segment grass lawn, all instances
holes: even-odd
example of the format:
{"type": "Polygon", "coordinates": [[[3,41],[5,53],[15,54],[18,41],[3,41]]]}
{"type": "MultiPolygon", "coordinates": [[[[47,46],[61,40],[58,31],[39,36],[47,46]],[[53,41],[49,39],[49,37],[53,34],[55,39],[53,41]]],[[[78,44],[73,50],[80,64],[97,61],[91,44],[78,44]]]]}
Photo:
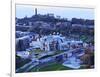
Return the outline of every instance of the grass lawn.
{"type": "MultiPolygon", "coordinates": [[[[36,55],[37,53],[36,58],[40,59],[38,58],[42,59],[40,56],[39,55],[39,54],[44,53],[49,53],[46,51],[44,51],[40,49],[37,49],[33,50],[29,52],[31,56],[34,52],[36,55]]],[[[63,51],[58,50],[52,54],[48,55],[43,57],[43,60],[45,58],[46,58],[59,54],[65,52],[63,51]]]]}
{"type": "Polygon", "coordinates": [[[29,52],[31,53],[29,54],[36,53],[38,54],[43,52],[43,50],[39,49],[35,49],[29,52]]]}
{"type": "Polygon", "coordinates": [[[65,51],[58,50],[52,55],[57,55],[64,52],[65,51]]]}
{"type": "Polygon", "coordinates": [[[66,67],[61,64],[57,63],[49,63],[51,64],[47,64],[49,65],[41,68],[37,67],[37,69],[35,68],[32,69],[31,72],[35,72],[44,71],[53,71],[66,70],[70,70],[71,68],[66,67]]]}

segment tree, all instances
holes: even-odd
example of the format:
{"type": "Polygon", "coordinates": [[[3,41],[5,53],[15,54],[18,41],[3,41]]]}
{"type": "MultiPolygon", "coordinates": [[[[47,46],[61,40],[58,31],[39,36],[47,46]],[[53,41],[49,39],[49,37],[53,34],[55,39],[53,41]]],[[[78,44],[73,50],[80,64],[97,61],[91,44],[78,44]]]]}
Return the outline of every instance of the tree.
{"type": "Polygon", "coordinates": [[[85,64],[87,68],[89,68],[93,65],[94,67],[94,55],[93,50],[92,52],[90,48],[86,48],[85,50],[85,54],[83,56],[82,55],[80,59],[84,62],[82,63],[85,64]]]}

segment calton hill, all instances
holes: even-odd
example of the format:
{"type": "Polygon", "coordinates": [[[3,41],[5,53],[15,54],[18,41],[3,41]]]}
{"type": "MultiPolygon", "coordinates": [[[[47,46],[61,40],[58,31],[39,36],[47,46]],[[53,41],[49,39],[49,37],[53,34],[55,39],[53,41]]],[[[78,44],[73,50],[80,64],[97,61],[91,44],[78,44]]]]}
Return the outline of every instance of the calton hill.
{"type": "Polygon", "coordinates": [[[52,32],[57,32],[61,33],[61,34],[66,36],[75,35],[80,37],[82,36],[83,38],[85,34],[86,37],[87,35],[91,37],[92,36],[94,36],[94,20],[84,19],[73,18],[70,20],[69,20],[66,18],[60,18],[60,16],[55,17],[53,14],[42,15],[38,14],[40,15],[34,15],[31,17],[27,17],[27,16],[23,18],[16,18],[16,31],[31,32],[38,33],[40,35],[46,35],[54,33],[52,32]]]}

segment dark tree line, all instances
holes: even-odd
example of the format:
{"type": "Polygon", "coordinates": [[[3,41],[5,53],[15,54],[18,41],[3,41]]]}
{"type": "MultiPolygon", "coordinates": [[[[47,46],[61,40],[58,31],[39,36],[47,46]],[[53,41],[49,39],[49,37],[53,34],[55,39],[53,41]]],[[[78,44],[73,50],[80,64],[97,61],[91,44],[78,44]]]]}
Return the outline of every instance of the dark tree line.
{"type": "MultiPolygon", "coordinates": [[[[46,23],[50,22],[54,23],[61,22],[68,22],[68,20],[63,18],[59,19],[54,17],[55,16],[42,15],[34,15],[31,17],[27,17],[27,16],[23,18],[20,19],[16,18],[17,19],[17,23],[20,23],[24,24],[29,25],[29,22],[41,21],[48,22],[46,23]]],[[[89,25],[94,25],[94,20],[84,19],[72,18],[71,22],[70,20],[71,24],[76,24],[89,25]]]]}
{"type": "Polygon", "coordinates": [[[76,24],[89,25],[94,25],[94,20],[85,19],[87,20],[83,19],[72,18],[71,22],[72,24],[76,24]]]}

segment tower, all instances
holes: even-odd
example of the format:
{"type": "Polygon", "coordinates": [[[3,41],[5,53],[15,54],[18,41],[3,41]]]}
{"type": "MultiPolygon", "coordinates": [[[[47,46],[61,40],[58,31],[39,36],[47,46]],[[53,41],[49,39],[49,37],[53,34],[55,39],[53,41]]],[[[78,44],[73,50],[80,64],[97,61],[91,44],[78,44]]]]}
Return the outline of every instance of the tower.
{"type": "Polygon", "coordinates": [[[37,8],[35,8],[35,15],[37,15],[37,8]]]}

